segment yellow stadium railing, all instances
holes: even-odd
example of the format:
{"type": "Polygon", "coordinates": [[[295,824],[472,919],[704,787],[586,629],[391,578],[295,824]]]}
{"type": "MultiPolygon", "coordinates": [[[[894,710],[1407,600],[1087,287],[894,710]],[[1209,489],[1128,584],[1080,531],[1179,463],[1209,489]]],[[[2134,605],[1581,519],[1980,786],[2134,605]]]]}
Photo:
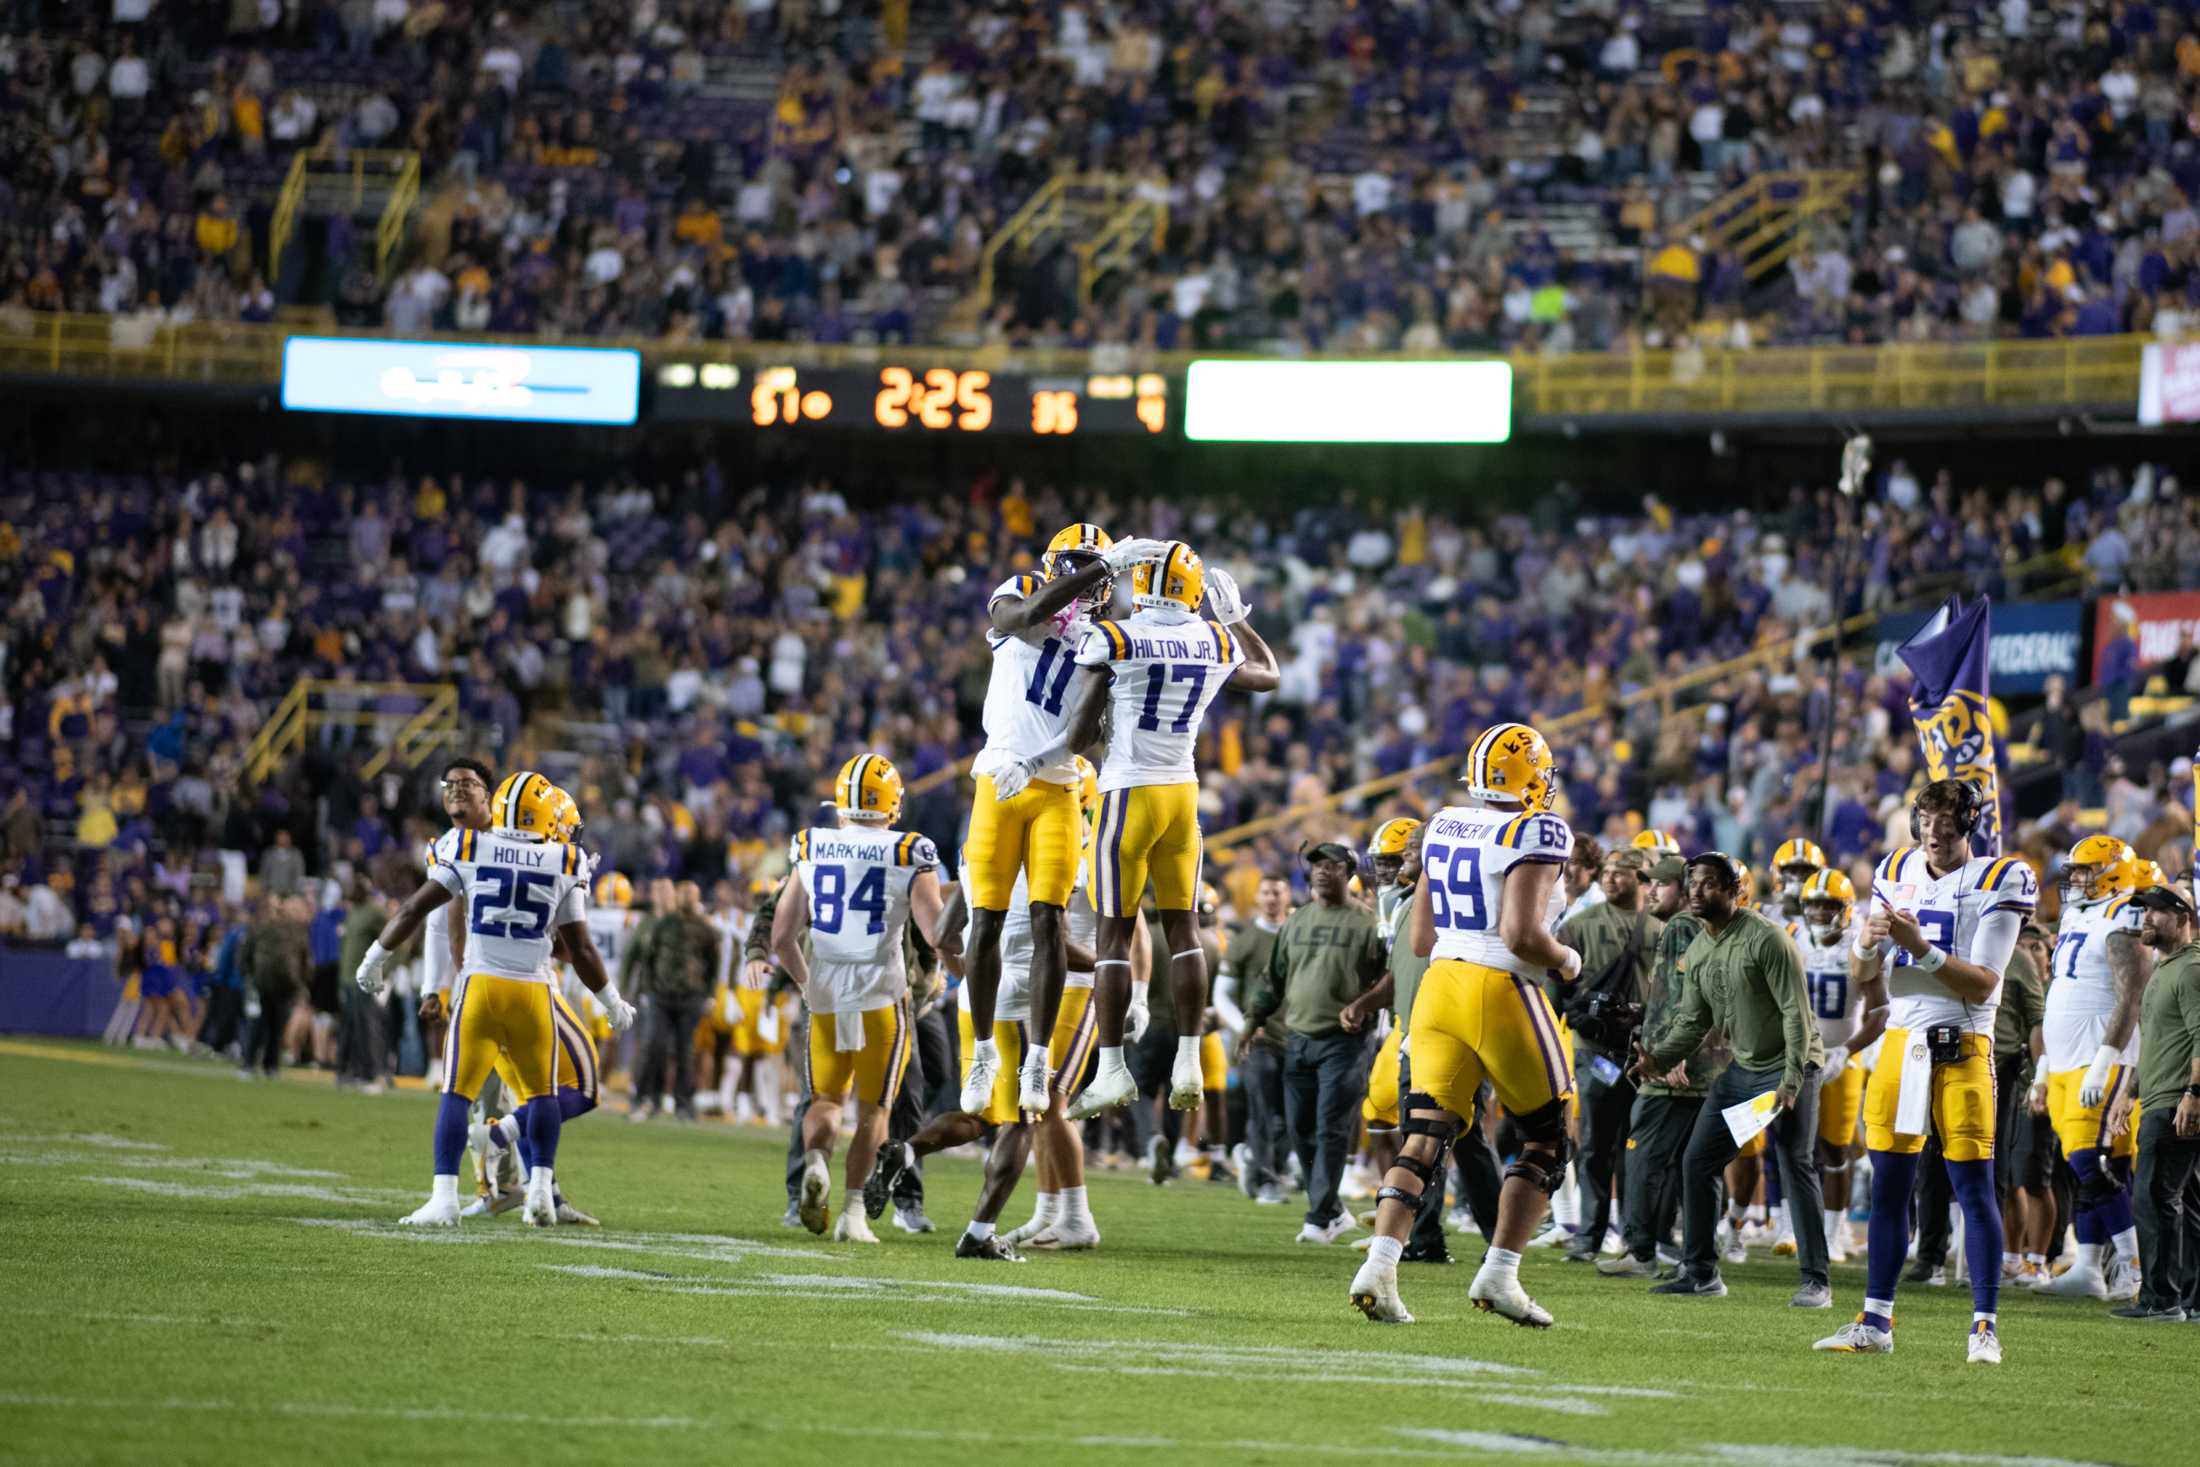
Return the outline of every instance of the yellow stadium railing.
{"type": "MultiPolygon", "coordinates": [[[[1874,412],[2040,410],[2066,405],[2136,406],[2145,335],[2046,340],[1513,356],[1517,414],[1561,420],[1645,416],[1823,413],[1843,417],[1874,412]]],[[[280,379],[285,326],[217,322],[172,326],[128,316],[69,315],[0,307],[0,373],[272,385],[280,379]]],[[[909,347],[592,340],[575,344],[635,347],[652,370],[662,363],[865,368],[922,358],[1034,372],[1094,370],[1087,351],[1015,351],[1005,347],[909,347]]],[[[1191,353],[1141,355],[1134,370],[1181,371],[1191,353]]],[[[543,338],[467,337],[466,341],[542,346],[543,338]]]]}
{"type": "Polygon", "coordinates": [[[1667,237],[1707,252],[1730,251],[1741,261],[1747,278],[1753,283],[1783,266],[1806,240],[1805,226],[1815,219],[1845,210],[1861,179],[1853,170],[1773,170],[1758,173],[1665,232],[1667,237]]]}
{"type": "Polygon", "coordinates": [[[312,736],[323,730],[342,727],[364,729],[371,749],[359,769],[362,778],[373,779],[394,765],[410,771],[457,737],[458,705],[455,685],[394,682],[358,683],[300,678],[247,745],[243,759],[243,774],[253,785],[267,782],[312,736]],[[364,706],[385,699],[401,701],[410,706],[394,710],[364,706]]]}
{"type": "Polygon", "coordinates": [[[409,217],[419,197],[421,173],[419,154],[408,150],[380,149],[337,150],[324,146],[297,151],[276,201],[270,222],[267,273],[270,280],[278,279],[282,256],[296,230],[300,215],[316,212],[359,213],[378,197],[383,203],[377,219],[375,255],[377,274],[386,283],[402,245],[409,217]]]}
{"type": "Polygon", "coordinates": [[[1166,229],[1166,207],[1140,200],[1135,193],[1140,179],[1128,175],[1066,172],[1049,177],[983,245],[976,288],[958,305],[957,318],[968,328],[980,324],[994,302],[999,258],[1007,251],[1025,252],[1042,239],[1056,235],[1075,235],[1074,247],[1078,256],[1080,304],[1087,302],[1092,285],[1102,271],[1136,256],[1138,239],[1150,228],[1157,249],[1166,229]]]}

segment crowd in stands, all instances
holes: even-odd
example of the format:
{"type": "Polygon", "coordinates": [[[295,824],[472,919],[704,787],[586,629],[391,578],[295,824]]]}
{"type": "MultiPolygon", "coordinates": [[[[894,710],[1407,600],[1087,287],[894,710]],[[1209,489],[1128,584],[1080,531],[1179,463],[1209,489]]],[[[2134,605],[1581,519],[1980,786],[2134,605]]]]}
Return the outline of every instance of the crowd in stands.
{"type": "MultiPolygon", "coordinates": [[[[1241,577],[1284,664],[1282,690],[1257,707],[1233,700],[1203,752],[1202,822],[1211,834],[1375,777],[1449,762],[1482,725],[1519,716],[1553,731],[1578,829],[1620,840],[1645,821],[1755,860],[1814,819],[1822,681],[1815,666],[1784,652],[1685,694],[1674,714],[1627,696],[1671,674],[1781,643],[1827,618],[1830,549],[1846,539],[1843,613],[1958,589],[2007,595],[2011,565],[2056,554],[2099,589],[2194,583],[2200,504],[2155,470],[1996,491],[1892,464],[1860,501],[1802,490],[1764,513],[1679,518],[1655,499],[1623,516],[1578,510],[1560,485],[1533,512],[1477,524],[1350,495],[1282,514],[984,479],[918,496],[905,484],[738,486],[709,462],[668,483],[346,476],[317,461],[268,459],[169,475],[109,476],[16,470],[0,481],[0,939],[99,943],[163,910],[219,948],[219,902],[344,890],[362,874],[385,886],[439,826],[429,769],[359,773],[385,729],[330,722],[263,784],[245,777],[245,746],[301,675],[333,681],[319,707],[410,712],[418,703],[342,685],[448,681],[458,688],[461,745],[506,767],[537,763],[577,793],[605,868],[747,884],[780,872],[786,832],[814,817],[823,776],[862,746],[888,750],[915,788],[909,819],[952,852],[969,793],[956,762],[976,747],[989,657],[979,632],[987,593],[1072,518],[1187,540],[1241,577]]],[[[1873,851],[1916,766],[1901,684],[1851,660],[1838,727],[1829,850],[1844,862],[1873,851]]],[[[1260,869],[1284,864],[1297,843],[1443,797],[1443,774],[1218,852],[1210,867],[1240,910],[1260,869]]],[[[2135,828],[2180,800],[2168,769],[2116,771],[2082,734],[2078,748],[2135,828]]]]}
{"type": "Polygon", "coordinates": [[[409,254],[386,287],[366,265],[372,220],[333,226],[329,293],[351,323],[570,336],[859,341],[935,332],[975,281],[984,240],[1055,171],[1128,174],[1169,209],[1165,242],[1082,304],[1060,251],[1009,261],[985,334],[1015,344],[1570,352],[1705,341],[1909,341],[2187,330],[2200,303],[2200,35],[2188,6],[2005,0],[1956,6],[1509,4],[971,3],[916,16],[907,0],[512,3],[499,8],[362,0],[223,7],[126,0],[88,16],[18,0],[24,19],[0,44],[0,326],[63,307],[162,320],[267,320],[277,304],[265,263],[268,213],[293,149],[408,147],[422,156],[427,188],[409,254]],[[1815,221],[1785,280],[1753,291],[1742,260],[1685,231],[1697,208],[1730,186],[1777,169],[1854,169],[1847,203],[1815,221]]]}

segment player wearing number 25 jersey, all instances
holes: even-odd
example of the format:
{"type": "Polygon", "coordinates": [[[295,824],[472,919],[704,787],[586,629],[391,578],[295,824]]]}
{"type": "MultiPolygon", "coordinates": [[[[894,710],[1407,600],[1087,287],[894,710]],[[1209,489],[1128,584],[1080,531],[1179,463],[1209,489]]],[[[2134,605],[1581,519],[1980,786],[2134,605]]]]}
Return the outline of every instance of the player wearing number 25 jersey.
{"type": "Polygon", "coordinates": [[[1475,804],[1448,806],[1430,818],[1423,836],[1422,867],[1408,924],[1415,954],[1433,959],[1416,993],[1405,1040],[1413,1089],[1400,1100],[1402,1145],[1379,1196],[1375,1241],[1349,1292],[1352,1304],[1378,1323],[1410,1321],[1396,1290],[1396,1265],[1426,1187],[1442,1185],[1444,1162],[1486,1077],[1520,1129],[1525,1144],[1507,1171],[1490,1248],[1468,1291],[1473,1306],[1528,1327],[1549,1327],[1553,1317],[1524,1292],[1518,1278],[1520,1252],[1565,1175],[1569,1147],[1567,1101],[1574,1091],[1572,1058],[1540,980],[1553,969],[1568,984],[1580,974],[1580,956],[1551,935],[1564,902],[1559,875],[1574,843],[1568,823],[1548,809],[1556,796],[1554,760],[1543,735],[1521,723],[1503,723],[1484,731],[1471,747],[1463,780],[1475,804]]]}
{"type": "Polygon", "coordinates": [[[840,826],[802,830],[791,841],[792,872],[781,892],[771,934],[774,953],[801,990],[811,1014],[805,1059],[812,1104],[803,1123],[804,1165],[797,1211],[812,1233],[824,1233],[829,1218],[830,1162],[844,1096],[854,1084],[859,1116],[847,1160],[847,1189],[836,1239],[875,1243],[859,1202],[909,1059],[913,1025],[903,951],[904,930],[913,915],[928,941],[937,933],[941,905],[935,845],[923,834],[892,829],[902,807],[903,781],[890,760],[867,752],[849,760],[834,783],[840,826]]]}

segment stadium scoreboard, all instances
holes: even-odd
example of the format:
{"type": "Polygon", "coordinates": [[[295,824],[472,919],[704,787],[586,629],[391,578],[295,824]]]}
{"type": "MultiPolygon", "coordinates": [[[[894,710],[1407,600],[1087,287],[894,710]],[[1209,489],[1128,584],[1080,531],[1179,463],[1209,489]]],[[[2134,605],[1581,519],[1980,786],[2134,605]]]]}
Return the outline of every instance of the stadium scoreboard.
{"type": "Polygon", "coordinates": [[[720,362],[664,362],[655,370],[655,415],[670,419],[745,422],[768,434],[789,434],[822,428],[880,432],[916,437],[1131,435],[1160,436],[1177,427],[1170,378],[1158,372],[1056,374],[996,371],[967,365],[927,364],[922,359],[867,368],[822,368],[769,364],[746,368],[720,362]]]}

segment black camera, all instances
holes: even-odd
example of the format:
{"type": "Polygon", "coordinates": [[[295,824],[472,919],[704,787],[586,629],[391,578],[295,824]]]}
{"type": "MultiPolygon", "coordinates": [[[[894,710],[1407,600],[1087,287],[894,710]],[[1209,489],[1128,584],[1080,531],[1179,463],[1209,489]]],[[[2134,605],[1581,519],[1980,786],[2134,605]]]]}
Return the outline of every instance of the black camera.
{"type": "Polygon", "coordinates": [[[1926,1041],[1930,1062],[1935,1065],[1952,1064],[1962,1061],[1963,1056],[1963,1030],[1959,1025],[1943,1023],[1930,1026],[1926,1032],[1926,1041]]]}
{"type": "Polygon", "coordinates": [[[1646,1011],[1644,1005],[1626,1001],[1619,996],[1608,992],[1594,992],[1576,1009],[1569,1014],[1569,1023],[1576,1034],[1590,1044],[1604,1050],[1624,1055],[1632,1052],[1642,1027],[1646,1011]]]}

